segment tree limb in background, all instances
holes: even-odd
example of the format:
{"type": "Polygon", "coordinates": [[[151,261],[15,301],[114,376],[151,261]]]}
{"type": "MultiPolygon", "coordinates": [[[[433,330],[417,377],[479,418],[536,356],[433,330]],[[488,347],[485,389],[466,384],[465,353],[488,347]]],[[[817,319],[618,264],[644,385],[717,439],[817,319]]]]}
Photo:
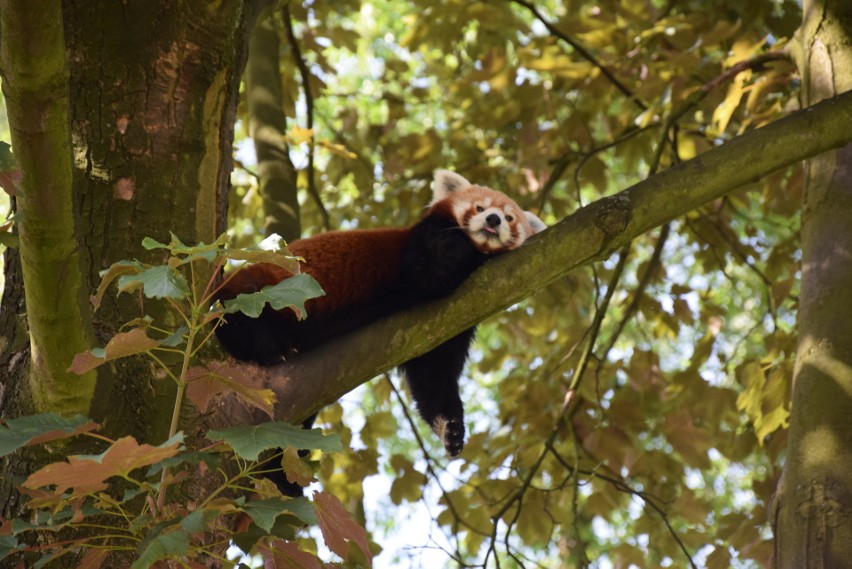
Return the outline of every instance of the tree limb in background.
{"type": "Polygon", "coordinates": [[[278,233],[288,242],[300,238],[300,216],[295,169],[290,159],[288,147],[285,141],[286,119],[283,109],[279,51],[279,36],[274,14],[270,14],[267,18],[258,24],[250,39],[246,72],[247,96],[249,116],[249,134],[254,141],[258,164],[258,179],[264,214],[264,235],[278,233]]]}
{"type": "Polygon", "coordinates": [[[323,226],[326,230],[330,229],[330,218],[316,186],[316,181],[314,163],[315,156],[316,136],[314,129],[314,101],[310,83],[311,74],[304,59],[292,26],[292,22],[289,8],[286,3],[282,9],[283,21],[289,43],[293,52],[294,58],[301,76],[306,105],[307,127],[311,132],[308,155],[307,182],[308,192],[316,203],[322,218],[323,226]]]}
{"type": "MultiPolygon", "coordinates": [[[[298,423],[364,382],[394,366],[431,349],[478,322],[531,295],[580,266],[607,259],[612,252],[643,233],[760,178],[770,172],[852,141],[852,95],[851,91],[740,136],[693,159],[670,168],[615,195],[590,204],[529,241],[521,249],[496,257],[475,273],[450,297],[392,316],[278,366],[265,368],[242,363],[254,374],[262,375],[278,397],[276,418],[298,423]]],[[[218,420],[240,423],[252,420],[233,405],[218,420]]]]}
{"type": "Polygon", "coordinates": [[[604,65],[586,48],[578,41],[560,30],[553,24],[543,16],[534,3],[523,0],[509,0],[516,4],[525,8],[533,14],[548,30],[552,35],[562,40],[570,46],[582,57],[588,61],[602,73],[617,89],[637,106],[640,110],[645,111],[649,107],[642,101],[625,85],[604,65]]]}
{"type": "Polygon", "coordinates": [[[0,35],[3,39],[0,61],[14,153],[23,175],[22,186],[17,194],[18,229],[31,349],[30,382],[37,410],[87,414],[97,375],[90,371],[82,376],[66,372],[75,354],[85,351],[94,343],[89,308],[82,276],[72,208],[72,156],[69,123],[69,92],[61,6],[59,2],[44,3],[37,10],[27,3],[3,0],[0,4],[0,35]]]}

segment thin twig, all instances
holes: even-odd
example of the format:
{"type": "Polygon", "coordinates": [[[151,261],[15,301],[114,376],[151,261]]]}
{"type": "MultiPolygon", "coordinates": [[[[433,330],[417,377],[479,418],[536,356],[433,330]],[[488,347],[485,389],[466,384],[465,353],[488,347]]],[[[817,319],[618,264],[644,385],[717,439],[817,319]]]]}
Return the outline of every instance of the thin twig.
{"type": "Polygon", "coordinates": [[[587,49],[579,42],[575,39],[561,31],[544,17],[534,4],[525,0],[509,0],[525,8],[529,11],[547,28],[550,33],[568,44],[581,56],[601,71],[601,72],[611,83],[639,108],[644,112],[648,107],[633,92],[614,76],[614,74],[606,67],[587,49]]]}
{"type": "Polygon", "coordinates": [[[307,127],[311,132],[309,143],[307,175],[307,190],[316,203],[322,218],[323,226],[326,230],[330,229],[330,218],[328,212],[323,203],[316,185],[315,166],[314,167],[316,134],[314,130],[314,101],[310,84],[311,74],[301,52],[299,44],[294,32],[288,2],[282,8],[283,22],[296,64],[300,73],[306,105],[307,127]]]}
{"type": "Polygon", "coordinates": [[[654,251],[648,264],[638,284],[633,292],[633,297],[630,304],[613,332],[607,345],[604,351],[599,358],[600,361],[605,361],[629,321],[638,310],[642,298],[651,281],[652,277],[659,267],[663,249],[667,240],[670,235],[671,224],[670,222],[663,225],[658,236],[654,251]]]}

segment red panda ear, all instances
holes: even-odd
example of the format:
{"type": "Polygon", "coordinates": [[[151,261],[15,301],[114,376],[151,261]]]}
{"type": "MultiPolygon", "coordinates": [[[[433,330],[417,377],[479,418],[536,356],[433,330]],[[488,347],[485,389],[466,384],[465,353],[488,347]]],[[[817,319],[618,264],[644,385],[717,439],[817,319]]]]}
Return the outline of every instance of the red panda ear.
{"type": "Polygon", "coordinates": [[[528,222],[534,233],[538,233],[546,229],[548,227],[536,215],[528,211],[524,211],[524,214],[528,222]]]}
{"type": "Polygon", "coordinates": [[[437,170],[434,175],[433,196],[432,202],[433,204],[447,197],[451,194],[459,190],[471,185],[469,181],[460,175],[447,170],[437,170]]]}

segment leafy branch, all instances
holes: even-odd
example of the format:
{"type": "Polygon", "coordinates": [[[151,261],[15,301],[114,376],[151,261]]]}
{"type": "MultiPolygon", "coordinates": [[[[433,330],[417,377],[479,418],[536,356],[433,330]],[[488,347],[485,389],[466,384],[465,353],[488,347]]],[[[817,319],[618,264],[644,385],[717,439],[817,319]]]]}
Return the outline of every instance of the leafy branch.
{"type": "MultiPolygon", "coordinates": [[[[156,446],[137,442],[131,435],[114,440],[95,432],[98,425],[79,415],[69,420],[55,414],[32,415],[9,421],[0,430],[0,457],[27,446],[67,444],[69,438],[82,435],[94,438],[105,449],[98,455],[72,455],[62,461],[48,464],[28,476],[21,488],[33,517],[13,519],[4,529],[0,560],[12,555],[36,567],[58,556],[81,554],[81,564],[95,568],[133,556],[133,569],[144,569],[166,559],[181,561],[215,559],[226,562],[222,552],[232,540],[248,551],[255,550],[272,560],[283,549],[313,568],[322,565],[316,557],[298,549],[291,540],[295,530],[307,524],[318,525],[329,548],[344,559],[372,559],[365,529],[354,523],[335,497],[317,492],[313,501],[283,496],[270,481],[259,478],[273,448],[316,449],[327,452],[341,451],[340,438],[275,421],[208,431],[204,436],[213,443],[187,443],[179,427],[186,397],[201,413],[209,410],[211,401],[231,396],[271,417],[276,396],[253,380],[222,365],[192,366],[199,351],[225,316],[235,310],[250,314],[268,304],[279,310],[288,306],[303,316],[305,301],[323,292],[309,275],[297,274],[283,283],[210,306],[219,287],[240,271],[240,265],[220,280],[220,269],[229,261],[270,262],[298,274],[299,262],[285,250],[279,252],[260,249],[230,250],[224,236],[212,244],[185,245],[174,235],[168,244],[145,238],[143,248],[167,251],[165,263],[153,266],[137,261],[121,261],[106,269],[93,301],[96,308],[113,282],[120,292],[139,292],[143,298],[167,302],[180,326],[172,330],[154,324],[148,316],[129,323],[103,347],[77,354],[68,372],[87,374],[99,366],[128,356],[148,356],[176,386],[168,439],[156,446]],[[173,489],[186,480],[208,478],[194,504],[186,505],[173,489]],[[232,529],[243,519],[250,530],[235,534],[232,529]],[[211,275],[205,284],[197,282],[200,275],[211,275]]],[[[287,465],[309,480],[314,472],[310,464],[287,465]]],[[[273,455],[279,461],[286,451],[273,455]]]]}
{"type": "MultiPolygon", "coordinates": [[[[256,374],[286,404],[277,406],[278,416],[297,423],[373,377],[436,346],[478,322],[531,295],[580,266],[608,258],[612,252],[647,231],[780,168],[852,141],[852,93],[846,93],[744,134],[727,143],[655,175],[615,195],[590,204],[539,235],[519,249],[489,261],[448,298],[398,314],[346,336],[334,340],[291,361],[267,369],[243,363],[246,373],[256,374]]],[[[242,410],[232,405],[226,412],[234,423],[253,420],[242,410]]]]}

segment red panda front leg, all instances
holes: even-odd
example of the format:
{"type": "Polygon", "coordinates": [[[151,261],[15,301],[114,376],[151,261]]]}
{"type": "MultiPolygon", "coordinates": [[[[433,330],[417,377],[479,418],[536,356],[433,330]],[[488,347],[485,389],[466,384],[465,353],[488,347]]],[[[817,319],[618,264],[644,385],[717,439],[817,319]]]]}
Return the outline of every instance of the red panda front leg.
{"type": "Polygon", "coordinates": [[[429,352],[402,364],[400,368],[404,374],[419,412],[426,422],[441,439],[448,454],[454,456],[460,453],[464,446],[465,433],[463,405],[459,394],[459,381],[476,328],[470,328],[429,352]]]}

